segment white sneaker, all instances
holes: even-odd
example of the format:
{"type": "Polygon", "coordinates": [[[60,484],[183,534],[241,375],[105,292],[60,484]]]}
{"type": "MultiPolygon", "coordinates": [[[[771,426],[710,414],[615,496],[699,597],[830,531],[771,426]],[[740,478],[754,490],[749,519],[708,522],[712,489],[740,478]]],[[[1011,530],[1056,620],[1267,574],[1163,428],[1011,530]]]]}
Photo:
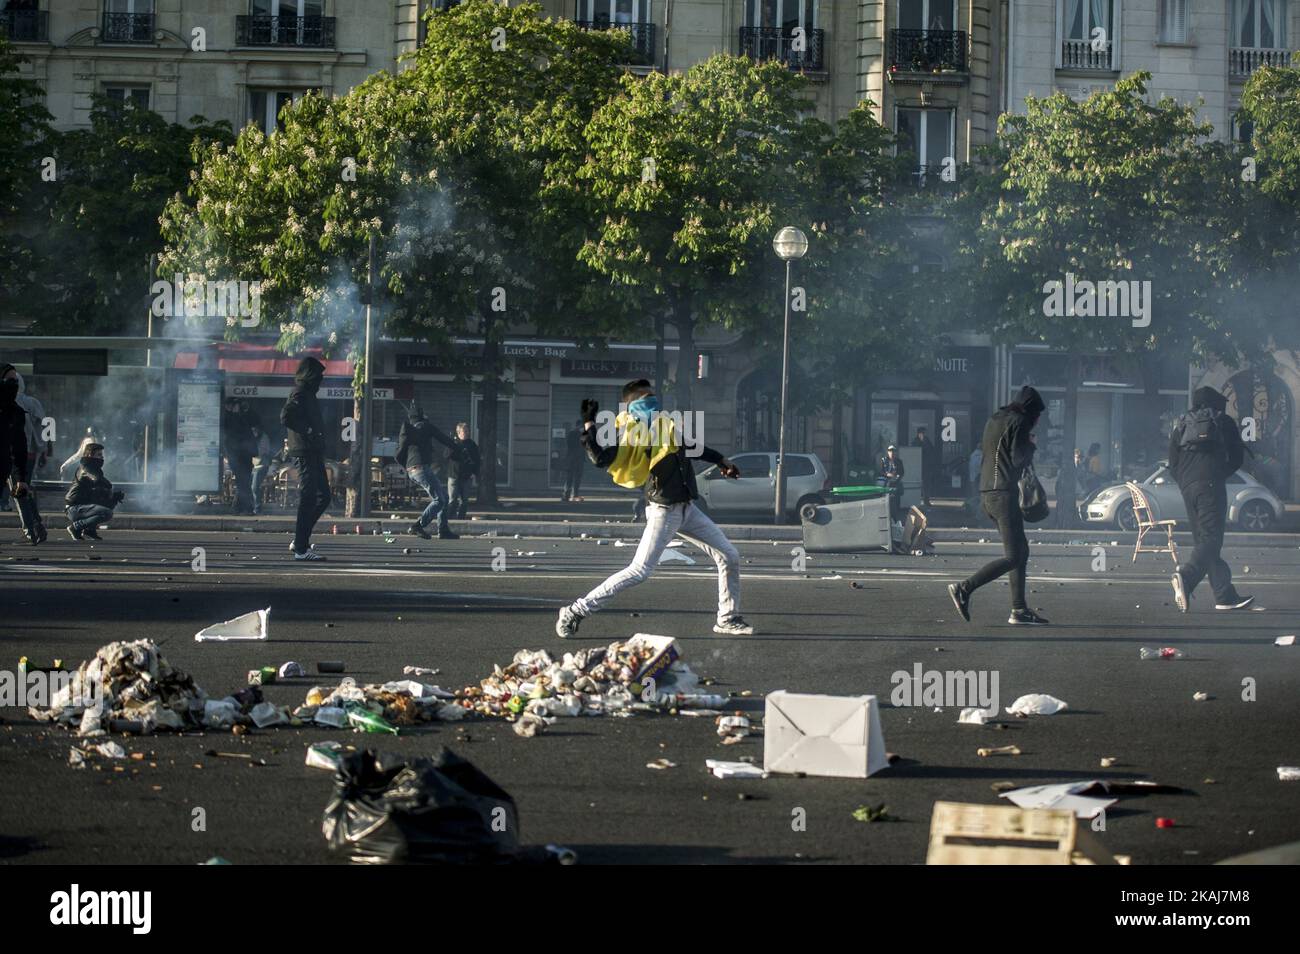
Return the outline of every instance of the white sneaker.
{"type": "Polygon", "coordinates": [[[714,632],[719,634],[741,636],[753,635],[755,631],[753,626],[745,621],[741,615],[733,615],[726,620],[718,622],[713,628],[714,632]]]}
{"type": "Polygon", "coordinates": [[[1215,609],[1219,611],[1230,611],[1243,609],[1251,605],[1254,601],[1254,596],[1241,598],[1239,602],[1226,604],[1220,604],[1216,603],[1215,609]]]}
{"type": "Polygon", "coordinates": [[[1180,571],[1176,571],[1173,575],[1171,581],[1174,593],[1175,602],[1178,609],[1184,613],[1188,613],[1188,600],[1185,588],[1185,584],[1180,571]]]}
{"type": "Polygon", "coordinates": [[[294,561],[324,561],[327,559],[318,553],[313,549],[309,549],[301,553],[294,551],[294,561]]]}
{"type": "Polygon", "coordinates": [[[566,606],[560,610],[555,628],[559,639],[569,638],[576,635],[581,622],[585,617],[577,613],[570,607],[566,606]]]}

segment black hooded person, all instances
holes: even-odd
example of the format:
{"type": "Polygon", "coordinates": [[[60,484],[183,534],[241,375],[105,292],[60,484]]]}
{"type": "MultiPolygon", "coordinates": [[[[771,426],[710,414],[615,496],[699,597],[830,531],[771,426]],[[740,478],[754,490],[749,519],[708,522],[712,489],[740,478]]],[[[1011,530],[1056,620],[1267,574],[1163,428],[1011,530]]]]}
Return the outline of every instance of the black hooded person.
{"type": "Polygon", "coordinates": [[[0,365],[0,482],[12,482],[12,492],[15,500],[22,500],[29,492],[28,482],[31,473],[25,412],[18,401],[19,389],[18,371],[10,364],[0,365]]]}
{"type": "Polygon", "coordinates": [[[1045,625],[1049,621],[1028,609],[1025,601],[1026,577],[1029,550],[1019,498],[1019,481],[1026,467],[1031,464],[1035,449],[1031,434],[1046,404],[1035,388],[1026,386],[1020,389],[1014,401],[995,412],[986,424],[981,443],[982,458],[980,480],[982,510],[996,523],[1004,551],[1003,557],[987,564],[967,579],[947,587],[951,598],[963,620],[970,621],[969,603],[974,590],[1010,574],[1011,612],[1007,622],[1013,625],[1045,625]]]}
{"type": "Polygon", "coordinates": [[[427,528],[437,520],[439,539],[457,539],[458,535],[449,528],[449,501],[445,488],[433,470],[434,458],[433,441],[436,440],[454,451],[455,445],[453,439],[430,422],[418,402],[412,402],[408,412],[408,420],[401,427],[395,458],[405,469],[410,480],[422,488],[431,500],[421,515],[408,529],[408,533],[427,539],[433,539],[427,528]]]}
{"type": "Polygon", "coordinates": [[[1193,535],[1194,549],[1191,558],[1177,568],[1172,578],[1176,606],[1185,614],[1194,589],[1208,575],[1215,599],[1215,609],[1220,611],[1243,610],[1253,602],[1253,597],[1243,597],[1233,586],[1231,571],[1221,556],[1227,515],[1226,481],[1243,465],[1245,450],[1236,421],[1226,414],[1227,399],[1213,387],[1199,387],[1193,393],[1192,408],[1177,421],[1171,433],[1168,455],[1170,470],[1181,491],[1193,535]]]}
{"type": "Polygon", "coordinates": [[[75,477],[65,497],[65,511],[68,522],[67,530],[70,536],[77,540],[87,537],[98,540],[98,528],[112,519],[114,509],[124,498],[124,492],[114,489],[112,484],[103,474],[104,454],[104,445],[91,442],[84,447],[75,477]]]}
{"type": "Polygon", "coordinates": [[[295,375],[295,385],[280,413],[280,420],[287,430],[287,448],[289,457],[300,475],[300,496],[291,551],[296,560],[324,560],[312,547],[310,538],[316,523],[330,505],[331,497],[328,475],[324,466],[325,438],[324,426],[317,394],[324,377],[325,366],[314,357],[305,357],[300,362],[295,375]]]}

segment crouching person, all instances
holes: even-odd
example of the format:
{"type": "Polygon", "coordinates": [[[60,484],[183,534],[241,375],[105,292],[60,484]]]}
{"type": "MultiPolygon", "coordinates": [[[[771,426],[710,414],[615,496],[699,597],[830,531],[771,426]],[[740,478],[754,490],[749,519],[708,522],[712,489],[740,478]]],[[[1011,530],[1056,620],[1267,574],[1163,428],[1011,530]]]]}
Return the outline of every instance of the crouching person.
{"type": "Polygon", "coordinates": [[[104,448],[101,444],[91,443],[85,447],[74,480],[65,497],[65,501],[69,535],[78,540],[85,538],[99,540],[97,529],[112,518],[115,506],[124,499],[124,492],[113,490],[113,485],[103,476],[104,448]]]}

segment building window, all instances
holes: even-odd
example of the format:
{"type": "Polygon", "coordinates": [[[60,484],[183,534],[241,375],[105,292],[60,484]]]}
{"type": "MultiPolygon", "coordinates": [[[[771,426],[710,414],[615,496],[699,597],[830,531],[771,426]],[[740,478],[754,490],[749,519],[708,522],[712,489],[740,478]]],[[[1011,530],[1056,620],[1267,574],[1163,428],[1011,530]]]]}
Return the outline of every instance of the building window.
{"type": "Polygon", "coordinates": [[[1243,118],[1239,113],[1234,112],[1231,119],[1231,141],[1250,146],[1253,141],[1253,121],[1243,118]]]}
{"type": "Polygon", "coordinates": [[[1285,0],[1232,0],[1230,8],[1231,21],[1229,27],[1229,70],[1233,76],[1247,76],[1261,66],[1286,67],[1290,62],[1286,33],[1287,10],[1285,0]]]}
{"type": "Polygon", "coordinates": [[[1068,69],[1083,69],[1114,70],[1113,55],[1116,45],[1118,27],[1114,12],[1115,0],[1061,0],[1062,8],[1061,24],[1062,34],[1060,67],[1068,69]]]}
{"type": "Polygon", "coordinates": [[[1188,43],[1187,24],[1188,0],[1160,0],[1159,11],[1159,38],[1162,43],[1188,43]]]}
{"type": "Polygon", "coordinates": [[[898,28],[903,30],[946,31],[953,31],[956,27],[955,0],[898,0],[898,28]]]}
{"type": "Polygon", "coordinates": [[[794,68],[820,71],[825,68],[823,53],[824,31],[819,28],[819,0],[744,0],[744,22],[740,35],[741,54],[757,60],[777,59],[794,68]]]}
{"type": "Polygon", "coordinates": [[[575,18],[577,25],[585,29],[622,29],[631,33],[634,47],[633,61],[642,65],[653,65],[655,53],[655,28],[652,11],[652,0],[577,0],[575,18]]]}
{"type": "Polygon", "coordinates": [[[323,16],[324,0],[250,0],[249,16],[236,16],[237,46],[266,46],[332,48],[334,43],[335,18],[323,16]]]}
{"type": "Polygon", "coordinates": [[[120,108],[131,107],[146,110],[150,109],[150,85],[128,85],[114,84],[104,86],[104,96],[120,108]]]}
{"type": "Polygon", "coordinates": [[[459,0],[420,0],[418,8],[419,24],[418,45],[422,46],[427,36],[427,24],[424,16],[429,10],[446,11],[459,4],[459,0]]]}
{"type": "Polygon", "coordinates": [[[105,0],[105,4],[100,38],[103,42],[116,43],[149,43],[153,41],[154,29],[154,13],[153,0],[105,0]]]}
{"type": "Polygon", "coordinates": [[[916,157],[917,165],[915,173],[918,183],[924,185],[929,177],[937,178],[942,170],[945,159],[952,158],[955,162],[955,138],[954,133],[955,111],[950,109],[921,109],[900,107],[896,111],[897,150],[900,155],[910,154],[916,157]]]}
{"type": "Polygon", "coordinates": [[[280,90],[254,89],[249,91],[249,113],[248,122],[256,125],[267,135],[282,127],[281,112],[284,108],[301,99],[309,91],[305,90],[280,90]]]}
{"type": "Polygon", "coordinates": [[[38,0],[0,0],[0,36],[6,37],[12,42],[46,42],[48,35],[48,13],[39,9],[38,0]]]}

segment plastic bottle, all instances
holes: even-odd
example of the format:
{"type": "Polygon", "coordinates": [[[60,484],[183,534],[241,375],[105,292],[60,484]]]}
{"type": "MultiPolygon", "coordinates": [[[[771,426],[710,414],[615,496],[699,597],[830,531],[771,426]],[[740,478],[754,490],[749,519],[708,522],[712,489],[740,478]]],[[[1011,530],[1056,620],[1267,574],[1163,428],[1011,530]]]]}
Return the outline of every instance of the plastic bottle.
{"type": "Polygon", "coordinates": [[[390,724],[381,716],[358,704],[352,704],[347,707],[348,722],[353,726],[369,733],[390,733],[398,736],[398,729],[390,724]]]}
{"type": "Polygon", "coordinates": [[[1185,657],[1185,653],[1178,649],[1170,647],[1157,648],[1143,647],[1140,651],[1140,657],[1142,660],[1155,659],[1180,659],[1185,657]]]}

